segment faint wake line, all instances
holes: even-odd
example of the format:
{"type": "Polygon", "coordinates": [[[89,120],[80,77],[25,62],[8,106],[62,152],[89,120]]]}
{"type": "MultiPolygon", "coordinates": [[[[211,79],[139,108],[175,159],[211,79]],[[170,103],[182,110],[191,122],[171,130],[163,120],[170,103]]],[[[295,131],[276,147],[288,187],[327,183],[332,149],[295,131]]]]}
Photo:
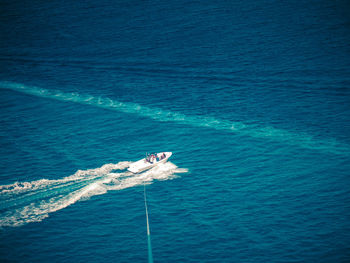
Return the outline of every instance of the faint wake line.
{"type": "Polygon", "coordinates": [[[176,122],[185,125],[197,127],[202,127],[229,132],[234,132],[240,135],[261,139],[267,139],[308,149],[328,152],[336,154],[350,154],[350,146],[340,142],[335,139],[318,139],[306,133],[295,133],[284,130],[271,127],[258,127],[245,124],[241,122],[235,122],[217,119],[212,117],[195,116],[191,116],[176,112],[169,111],[158,108],[152,108],[133,103],[126,103],[114,100],[104,97],[97,97],[76,93],[67,93],[56,90],[50,90],[41,88],[25,86],[20,84],[9,82],[0,82],[0,87],[4,89],[8,89],[39,97],[53,99],[61,101],[78,103],[121,112],[125,113],[138,115],[162,122],[176,122]]]}

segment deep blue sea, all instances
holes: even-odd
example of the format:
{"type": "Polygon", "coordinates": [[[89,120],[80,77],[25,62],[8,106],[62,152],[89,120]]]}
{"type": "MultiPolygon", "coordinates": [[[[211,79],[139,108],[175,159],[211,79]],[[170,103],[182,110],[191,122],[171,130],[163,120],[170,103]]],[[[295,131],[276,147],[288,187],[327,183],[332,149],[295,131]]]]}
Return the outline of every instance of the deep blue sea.
{"type": "Polygon", "coordinates": [[[154,262],[350,262],[350,5],[348,1],[277,1],[273,0],[249,1],[129,1],[28,1],[0,1],[0,262],[147,262],[148,252],[144,194],[144,184],[146,191],[154,262]],[[141,174],[130,174],[126,169],[131,163],[143,158],[146,152],[158,152],[173,151],[170,161],[141,174]]]}

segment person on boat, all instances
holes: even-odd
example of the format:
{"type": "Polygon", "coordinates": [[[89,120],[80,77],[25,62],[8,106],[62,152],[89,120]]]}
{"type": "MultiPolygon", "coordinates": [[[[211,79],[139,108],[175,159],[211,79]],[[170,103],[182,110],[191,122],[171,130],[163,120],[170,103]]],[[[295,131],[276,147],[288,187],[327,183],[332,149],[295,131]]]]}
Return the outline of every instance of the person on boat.
{"type": "Polygon", "coordinates": [[[146,160],[145,158],[146,162],[152,163],[152,155],[147,153],[146,156],[146,160]]]}

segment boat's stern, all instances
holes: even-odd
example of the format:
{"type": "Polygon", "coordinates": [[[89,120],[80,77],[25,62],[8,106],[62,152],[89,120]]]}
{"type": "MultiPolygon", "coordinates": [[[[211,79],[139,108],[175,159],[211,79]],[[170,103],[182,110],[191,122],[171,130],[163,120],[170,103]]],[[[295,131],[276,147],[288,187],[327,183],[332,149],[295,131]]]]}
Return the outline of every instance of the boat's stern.
{"type": "Polygon", "coordinates": [[[135,167],[129,167],[127,170],[133,173],[135,173],[135,174],[139,172],[139,170],[135,167]]]}

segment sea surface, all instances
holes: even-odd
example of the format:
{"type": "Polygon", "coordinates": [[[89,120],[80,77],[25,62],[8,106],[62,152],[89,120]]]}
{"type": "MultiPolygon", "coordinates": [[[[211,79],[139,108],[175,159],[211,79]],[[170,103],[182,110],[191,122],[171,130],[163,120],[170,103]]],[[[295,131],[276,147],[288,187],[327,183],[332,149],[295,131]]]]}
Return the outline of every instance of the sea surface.
{"type": "Polygon", "coordinates": [[[147,262],[147,235],[144,196],[144,186],[146,190],[154,262],[350,262],[350,6],[348,1],[277,1],[273,0],[251,1],[131,1],[10,1],[0,1],[0,262],[147,262]],[[173,151],[168,162],[141,174],[132,174],[125,169],[147,153],[173,151]]]}

